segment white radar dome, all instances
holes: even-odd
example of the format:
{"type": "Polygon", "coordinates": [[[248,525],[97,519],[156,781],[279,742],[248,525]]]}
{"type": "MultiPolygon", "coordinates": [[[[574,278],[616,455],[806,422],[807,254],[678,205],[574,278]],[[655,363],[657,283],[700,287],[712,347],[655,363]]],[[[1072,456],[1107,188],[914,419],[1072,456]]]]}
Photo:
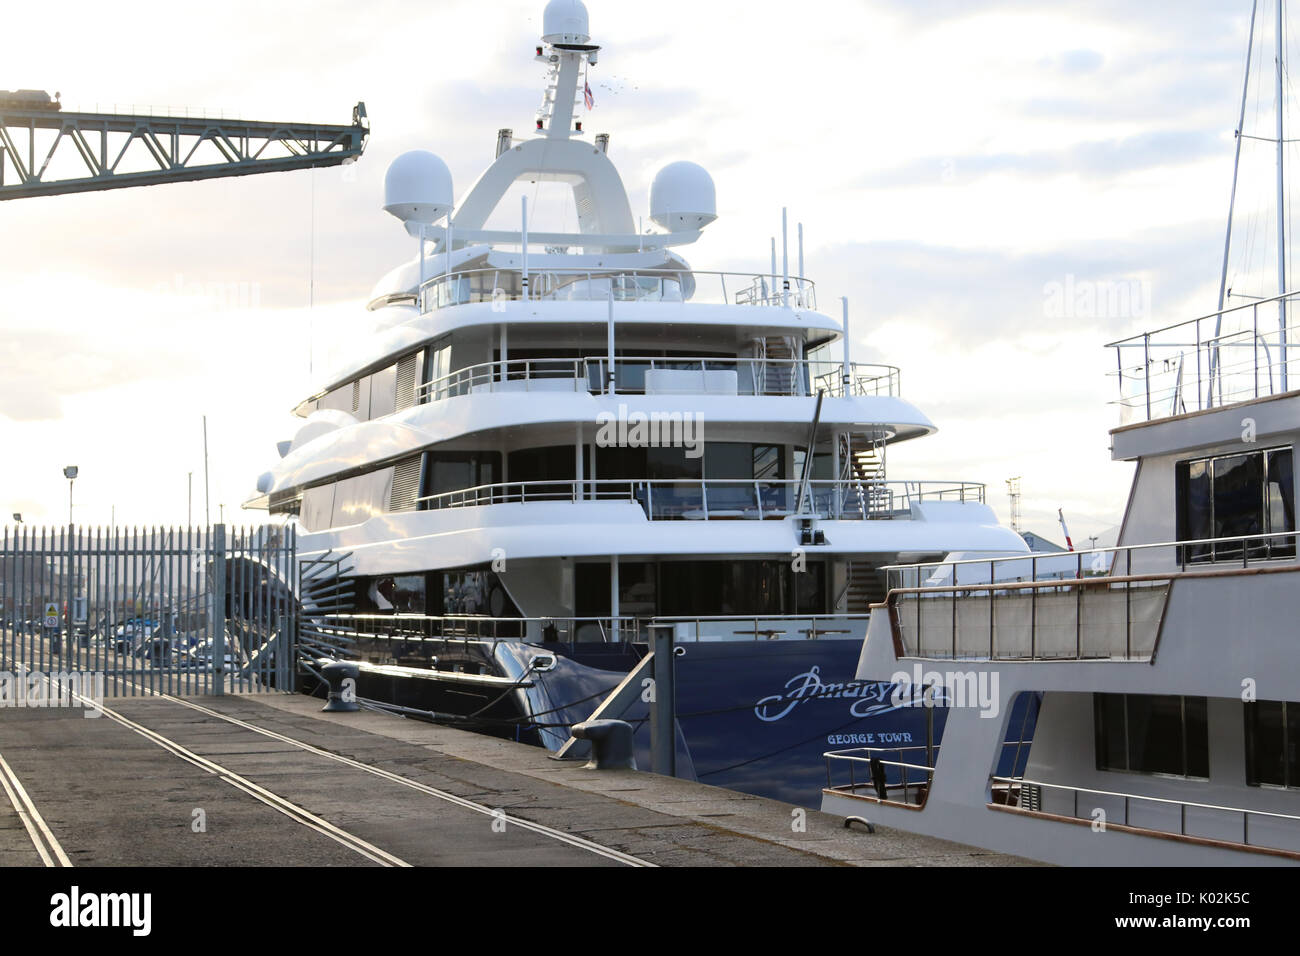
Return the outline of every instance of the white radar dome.
{"type": "Polygon", "coordinates": [[[406,223],[430,224],[447,215],[454,206],[452,176],[447,166],[441,158],[431,152],[423,150],[412,150],[399,155],[389,166],[385,176],[383,209],[406,223]]]}
{"type": "Polygon", "coordinates": [[[651,220],[671,232],[677,229],[700,229],[717,219],[714,181],[705,169],[693,162],[679,161],[663,167],[656,175],[651,186],[650,195],[651,220]]]}
{"type": "Polygon", "coordinates": [[[543,41],[550,43],[586,44],[590,40],[588,12],[581,0],[551,0],[545,8],[543,16],[543,41]]]}

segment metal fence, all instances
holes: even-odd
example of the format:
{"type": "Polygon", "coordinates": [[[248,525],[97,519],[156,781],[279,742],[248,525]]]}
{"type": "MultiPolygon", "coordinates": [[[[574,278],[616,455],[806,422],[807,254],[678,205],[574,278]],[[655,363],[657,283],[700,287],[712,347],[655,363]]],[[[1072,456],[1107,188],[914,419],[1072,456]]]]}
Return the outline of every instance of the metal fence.
{"type": "Polygon", "coordinates": [[[76,681],[110,696],[134,696],[152,693],[205,694],[294,689],[298,619],[296,545],[293,527],[229,528],[220,523],[209,528],[74,527],[42,528],[19,525],[0,530],[0,672],[10,676],[10,686],[39,683],[15,678],[23,674],[76,681]]]}

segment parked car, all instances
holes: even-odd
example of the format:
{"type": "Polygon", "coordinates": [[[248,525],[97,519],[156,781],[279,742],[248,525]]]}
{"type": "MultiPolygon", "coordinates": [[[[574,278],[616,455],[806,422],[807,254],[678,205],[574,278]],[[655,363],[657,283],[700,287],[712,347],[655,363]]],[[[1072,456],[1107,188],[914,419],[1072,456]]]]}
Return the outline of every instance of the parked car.
{"type": "MultiPolygon", "coordinates": [[[[177,650],[174,662],[178,668],[200,671],[213,671],[213,662],[214,656],[211,638],[183,651],[177,650]]],[[[238,658],[230,651],[228,642],[224,656],[224,671],[229,672],[239,666],[238,658]]]]}
{"type": "Polygon", "coordinates": [[[151,620],[138,618],[126,621],[116,629],[112,643],[113,649],[120,653],[127,654],[132,653],[141,648],[157,628],[157,624],[151,620]]]}

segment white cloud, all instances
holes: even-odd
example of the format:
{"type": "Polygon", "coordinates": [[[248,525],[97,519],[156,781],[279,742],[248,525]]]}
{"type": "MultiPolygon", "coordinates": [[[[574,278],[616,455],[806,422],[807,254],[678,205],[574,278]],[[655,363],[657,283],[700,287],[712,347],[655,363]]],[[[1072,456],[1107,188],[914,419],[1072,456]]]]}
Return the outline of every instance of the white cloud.
{"type": "MultiPolygon", "coordinates": [[[[587,129],[608,132],[636,214],[644,212],[652,173],[671,159],[696,159],[716,175],[721,217],[688,254],[700,269],[763,268],[783,203],[807,229],[809,270],[830,313],[839,294],[852,297],[860,350],[902,368],[906,395],[939,422],[939,436],[900,447],[891,463],[909,477],[977,477],[1005,515],[1002,478],[1022,474],[1028,527],[1056,538],[1055,507],[1079,516],[1075,540],[1116,521],[1128,475],[1106,455],[1109,358],[1100,346],[1125,323],[1043,327],[1043,284],[1065,276],[1150,278],[1156,325],[1208,309],[1227,186],[1245,20],[1210,3],[1180,4],[1179,14],[1117,2],[1075,4],[932,2],[751,3],[744,6],[665,0],[654,7],[589,0],[594,38],[604,45],[587,129]]],[[[540,69],[531,57],[543,1],[266,5],[240,0],[213,8],[144,1],[109,7],[80,0],[61,7],[57,32],[40,6],[8,10],[8,30],[33,39],[7,51],[9,85],[61,90],[68,106],[159,103],[257,117],[345,122],[356,99],[365,99],[374,130],[365,158],[345,176],[336,168],[6,203],[0,286],[0,447],[10,450],[3,495],[35,519],[62,520],[66,491],[58,469],[76,460],[85,518],[170,522],[183,513],[187,472],[202,475],[201,415],[209,415],[213,500],[235,508],[289,432],[288,408],[309,391],[308,365],[327,367],[326,347],[368,322],[361,303],[377,277],[411,253],[410,241],[379,207],[383,171],[393,155],[419,145],[443,154],[462,193],[490,158],[498,126],[526,131],[540,96],[540,69]]]]}

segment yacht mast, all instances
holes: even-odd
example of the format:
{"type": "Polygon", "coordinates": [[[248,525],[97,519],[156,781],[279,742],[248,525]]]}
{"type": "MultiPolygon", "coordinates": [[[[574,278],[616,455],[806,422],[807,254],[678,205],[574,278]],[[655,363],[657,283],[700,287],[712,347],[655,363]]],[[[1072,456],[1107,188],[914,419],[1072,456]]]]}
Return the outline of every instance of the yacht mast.
{"type": "MultiPolygon", "coordinates": [[[[1284,111],[1283,72],[1283,0],[1278,0],[1276,24],[1276,101],[1277,181],[1278,296],[1286,294],[1285,241],[1284,167],[1283,115],[1284,111]]],[[[1280,385],[1283,392],[1287,391],[1287,337],[1286,304],[1285,299],[1279,299],[1280,351],[1280,385]]]]}
{"type": "MultiPolygon", "coordinates": [[[[1230,249],[1244,125],[1244,119],[1248,95],[1250,73],[1253,51],[1253,40],[1258,4],[1258,0],[1253,0],[1248,38],[1248,45],[1239,117],[1235,132],[1235,150],[1233,172],[1217,309],[1220,314],[1225,307],[1226,287],[1230,249]]],[[[1211,351],[1209,359],[1208,392],[1206,399],[1206,407],[1214,407],[1214,389],[1219,356],[1217,345],[1218,338],[1221,333],[1222,314],[1216,317],[1215,337],[1216,347],[1211,351]]]]}

